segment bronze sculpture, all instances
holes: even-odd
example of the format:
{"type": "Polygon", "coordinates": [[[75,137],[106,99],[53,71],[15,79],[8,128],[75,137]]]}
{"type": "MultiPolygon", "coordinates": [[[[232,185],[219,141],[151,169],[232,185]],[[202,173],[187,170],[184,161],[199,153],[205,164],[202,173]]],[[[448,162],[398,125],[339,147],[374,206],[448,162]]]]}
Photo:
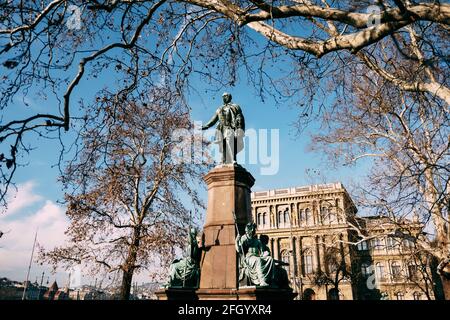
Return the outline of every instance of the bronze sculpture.
{"type": "Polygon", "coordinates": [[[253,223],[248,223],[245,230],[245,234],[242,236],[238,234],[235,242],[236,250],[240,255],[240,265],[239,280],[242,282],[246,277],[249,283],[249,284],[261,287],[268,287],[273,282],[274,276],[274,261],[270,254],[263,245],[261,241],[256,236],[256,225],[253,223]]]}
{"type": "Polygon", "coordinates": [[[175,259],[170,266],[169,271],[169,280],[165,287],[174,288],[193,288],[198,287],[200,272],[199,264],[201,253],[201,249],[196,237],[197,237],[197,229],[191,228],[189,232],[188,239],[188,255],[181,259],[175,259]]]}
{"type": "Polygon", "coordinates": [[[217,143],[222,156],[222,163],[236,163],[236,156],[243,148],[243,142],[245,127],[245,120],[240,106],[231,102],[232,98],[231,94],[225,92],[222,96],[224,104],[217,109],[214,115],[209,122],[202,127],[202,131],[208,129],[218,122],[215,137],[215,143],[217,143]]]}

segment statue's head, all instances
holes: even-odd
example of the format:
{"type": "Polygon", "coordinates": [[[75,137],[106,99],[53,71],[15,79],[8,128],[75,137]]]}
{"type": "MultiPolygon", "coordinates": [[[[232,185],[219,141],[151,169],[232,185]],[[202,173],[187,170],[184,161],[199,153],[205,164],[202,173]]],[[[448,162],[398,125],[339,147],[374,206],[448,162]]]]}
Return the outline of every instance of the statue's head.
{"type": "Polygon", "coordinates": [[[228,103],[231,102],[232,98],[232,95],[230,93],[226,92],[224,92],[222,96],[223,100],[224,103],[228,103]]]}
{"type": "Polygon", "coordinates": [[[252,237],[255,235],[256,231],[256,224],[251,222],[247,224],[245,229],[247,236],[252,237]]]}

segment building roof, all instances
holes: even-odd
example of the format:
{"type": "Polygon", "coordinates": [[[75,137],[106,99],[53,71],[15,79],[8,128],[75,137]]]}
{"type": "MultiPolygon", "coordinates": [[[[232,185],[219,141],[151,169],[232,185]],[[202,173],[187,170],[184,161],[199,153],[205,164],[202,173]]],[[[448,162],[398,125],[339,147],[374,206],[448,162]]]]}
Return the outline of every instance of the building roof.
{"type": "Polygon", "coordinates": [[[304,186],[300,186],[269,190],[261,191],[256,191],[251,193],[251,199],[259,198],[272,197],[281,196],[279,197],[288,196],[300,195],[313,192],[315,193],[319,192],[346,191],[346,190],[340,181],[335,183],[321,184],[304,186]]]}
{"type": "Polygon", "coordinates": [[[49,291],[58,291],[59,288],[58,287],[56,280],[55,280],[51,286],[50,285],[49,291]]]}
{"type": "Polygon", "coordinates": [[[278,199],[294,197],[299,196],[305,196],[322,194],[331,193],[341,192],[345,194],[352,207],[355,209],[355,213],[358,211],[354,203],[349,194],[341,182],[333,182],[335,183],[319,184],[284,188],[261,191],[255,191],[251,193],[251,202],[256,201],[270,199],[278,199]]]}

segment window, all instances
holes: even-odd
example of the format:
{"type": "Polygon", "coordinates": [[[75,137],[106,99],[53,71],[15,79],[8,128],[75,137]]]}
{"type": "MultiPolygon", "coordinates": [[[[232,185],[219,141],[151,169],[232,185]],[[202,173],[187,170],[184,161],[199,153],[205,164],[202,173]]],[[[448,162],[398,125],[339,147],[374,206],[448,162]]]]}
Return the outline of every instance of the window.
{"type": "Polygon", "coordinates": [[[412,263],[411,262],[408,266],[408,273],[409,279],[413,281],[418,279],[418,269],[416,265],[412,263]]]}
{"type": "Polygon", "coordinates": [[[299,225],[302,226],[304,225],[304,214],[302,209],[299,209],[298,212],[298,217],[299,225]]]}
{"type": "Polygon", "coordinates": [[[397,292],[396,295],[396,299],[399,300],[404,300],[404,293],[402,292],[397,292]]]}
{"type": "Polygon", "coordinates": [[[336,214],[335,212],[329,211],[329,216],[330,224],[333,224],[338,223],[337,219],[336,214]]]}
{"type": "Polygon", "coordinates": [[[284,226],[286,227],[290,226],[290,218],[289,211],[287,208],[284,212],[284,226]]]}
{"type": "Polygon", "coordinates": [[[421,300],[421,293],[419,292],[414,292],[413,295],[413,299],[416,300],[421,300]]]}
{"type": "Polygon", "coordinates": [[[406,249],[410,249],[414,248],[414,242],[412,240],[408,239],[404,239],[403,242],[403,247],[406,249]]]}
{"type": "Polygon", "coordinates": [[[278,225],[279,228],[283,226],[282,213],[280,210],[277,215],[278,225]]]}
{"type": "Polygon", "coordinates": [[[401,267],[399,263],[395,261],[391,264],[392,276],[394,280],[397,280],[401,278],[401,267]]]}
{"type": "Polygon", "coordinates": [[[379,250],[383,249],[383,239],[379,238],[374,238],[376,239],[372,239],[372,246],[375,250],[379,250]]]}
{"type": "Polygon", "coordinates": [[[328,224],[330,223],[328,213],[328,208],[324,207],[322,207],[321,210],[321,216],[322,224],[328,224]]]}
{"type": "Polygon", "coordinates": [[[380,262],[376,264],[376,276],[377,280],[382,281],[385,279],[385,274],[384,265],[380,262]]]}
{"type": "Polygon", "coordinates": [[[261,222],[261,213],[258,213],[257,216],[257,224],[259,227],[262,223],[261,222]]]}
{"type": "Polygon", "coordinates": [[[304,270],[305,274],[312,274],[313,272],[313,256],[311,250],[307,249],[304,254],[303,259],[304,270]]]}
{"type": "Polygon", "coordinates": [[[265,211],[262,216],[263,217],[262,219],[262,223],[264,228],[268,227],[268,223],[267,214],[265,211]]]}
{"type": "Polygon", "coordinates": [[[313,221],[311,211],[310,209],[305,209],[304,214],[305,212],[305,222],[307,226],[309,226],[313,225],[313,221]]]}
{"type": "Polygon", "coordinates": [[[388,237],[387,240],[387,246],[388,250],[394,250],[396,247],[396,240],[394,238],[390,237],[388,237]]]}
{"type": "Polygon", "coordinates": [[[371,274],[370,270],[370,267],[368,263],[362,263],[361,268],[361,273],[363,277],[367,277],[371,274]]]}
{"type": "Polygon", "coordinates": [[[368,246],[367,241],[363,241],[359,243],[358,242],[357,247],[358,251],[364,251],[368,250],[368,246]]]}

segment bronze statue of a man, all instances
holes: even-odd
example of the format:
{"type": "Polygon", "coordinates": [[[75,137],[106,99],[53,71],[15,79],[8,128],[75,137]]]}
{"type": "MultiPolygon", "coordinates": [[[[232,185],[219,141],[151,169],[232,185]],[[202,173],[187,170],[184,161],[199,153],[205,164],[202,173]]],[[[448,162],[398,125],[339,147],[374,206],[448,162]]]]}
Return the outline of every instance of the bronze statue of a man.
{"type": "Polygon", "coordinates": [[[219,144],[219,149],[222,156],[222,163],[236,163],[236,156],[243,148],[243,142],[245,127],[244,117],[240,106],[231,102],[232,98],[231,94],[226,92],[222,95],[224,104],[217,109],[214,115],[209,122],[202,127],[202,131],[208,129],[218,122],[215,137],[215,143],[219,144]]]}

